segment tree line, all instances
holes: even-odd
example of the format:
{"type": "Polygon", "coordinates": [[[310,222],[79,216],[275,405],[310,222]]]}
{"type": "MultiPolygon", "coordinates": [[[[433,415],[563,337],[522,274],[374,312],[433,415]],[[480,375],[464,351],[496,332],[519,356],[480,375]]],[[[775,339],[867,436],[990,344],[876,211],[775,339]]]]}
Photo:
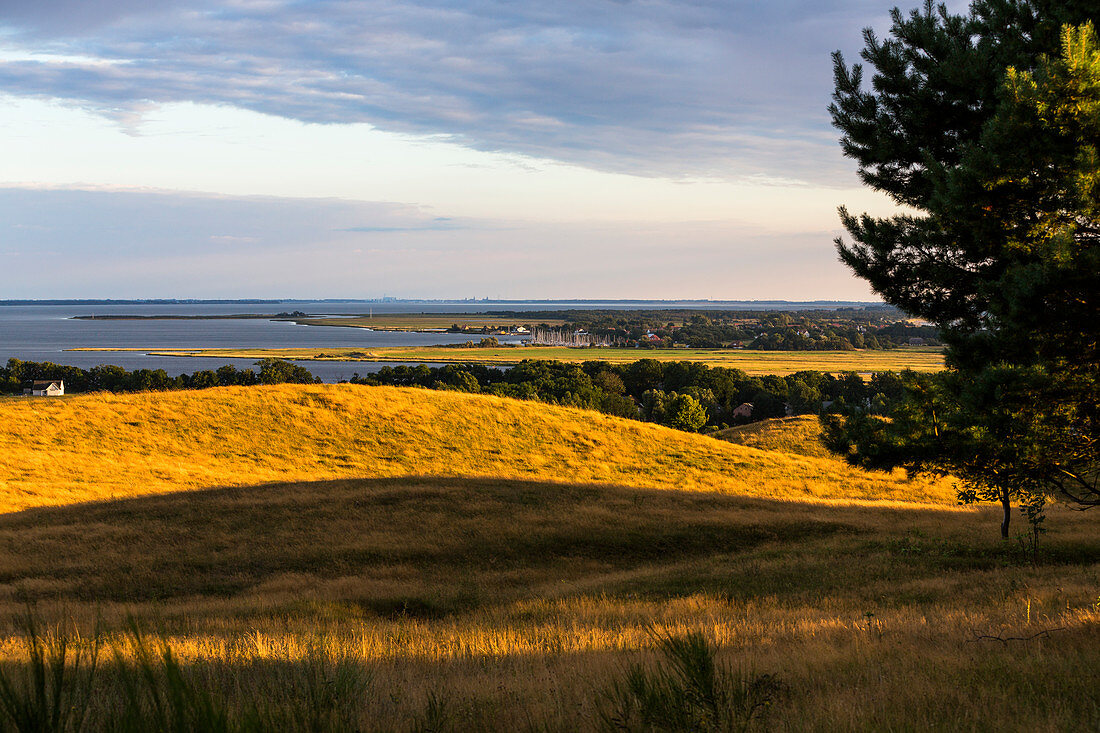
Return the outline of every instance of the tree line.
{"type": "Polygon", "coordinates": [[[11,358],[0,370],[0,394],[21,394],[27,383],[37,380],[64,380],[66,392],[135,392],[160,390],[198,389],[222,386],[248,386],[264,384],[297,383],[320,383],[320,379],[314,376],[305,368],[284,360],[269,358],[256,362],[256,369],[238,369],[232,365],[226,365],[214,370],[203,370],[171,377],[164,369],[143,369],[127,370],[117,365],[99,365],[88,369],[48,362],[32,362],[11,358]]]}
{"type": "Polygon", "coordinates": [[[351,383],[452,390],[531,400],[600,411],[607,414],[657,423],[688,431],[702,431],[791,414],[813,414],[850,409],[853,405],[876,413],[884,411],[903,393],[903,376],[892,372],[875,373],[867,382],[854,372],[838,375],[807,370],[784,376],[751,376],[740,370],[685,361],[671,362],[643,359],[623,365],[594,360],[578,364],[541,360],[527,360],[507,369],[471,364],[450,364],[442,366],[385,366],[375,374],[352,376],[351,383]]]}
{"type": "MultiPolygon", "coordinates": [[[[626,364],[591,361],[578,364],[530,359],[507,369],[473,364],[460,364],[383,367],[377,373],[352,377],[350,383],[450,390],[494,395],[594,410],[607,414],[656,423],[693,433],[787,415],[861,410],[884,414],[904,393],[905,376],[891,372],[876,373],[867,382],[854,372],[836,375],[808,370],[785,376],[751,376],[740,370],[689,362],[660,362],[650,358],[626,364]]],[[[304,367],[272,357],[256,362],[257,369],[228,366],[170,377],[163,369],[127,369],[109,364],[88,368],[11,359],[0,370],[0,394],[19,394],[32,380],[64,380],[67,392],[131,392],[292,383],[308,384],[321,382],[304,367]]]]}
{"type": "Polygon", "coordinates": [[[533,319],[555,317],[565,321],[557,330],[568,332],[583,330],[592,338],[622,347],[665,348],[682,345],[698,348],[745,348],[763,350],[841,350],[894,348],[910,344],[911,339],[919,339],[928,345],[939,345],[939,331],[935,326],[911,324],[903,313],[893,307],[870,306],[862,308],[842,308],[827,310],[778,311],[680,310],[576,310],[533,312],[504,312],[500,314],[533,319]]]}

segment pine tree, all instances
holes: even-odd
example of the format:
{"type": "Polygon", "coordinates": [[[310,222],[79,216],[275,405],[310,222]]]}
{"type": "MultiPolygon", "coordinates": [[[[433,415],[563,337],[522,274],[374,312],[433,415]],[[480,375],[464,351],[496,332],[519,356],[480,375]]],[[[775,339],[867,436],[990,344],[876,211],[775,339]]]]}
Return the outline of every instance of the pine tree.
{"type": "Polygon", "coordinates": [[[1100,406],[1100,160],[1100,54],[1093,25],[1095,3],[1024,0],[978,0],[964,17],[929,4],[905,17],[895,9],[891,37],[883,42],[866,30],[863,60],[875,69],[870,90],[863,89],[862,69],[835,56],[834,124],[841,130],[844,153],[858,162],[862,180],[911,210],[886,219],[840,213],[852,242],[837,241],[840,258],[889,302],[940,327],[947,348],[948,372],[935,377],[907,377],[907,397],[887,419],[859,413],[826,422],[829,445],[861,465],[951,472],[964,480],[963,500],[997,499],[1005,509],[1002,534],[1007,538],[1012,498],[1035,511],[1052,490],[1083,506],[1100,505],[1100,406]]]}

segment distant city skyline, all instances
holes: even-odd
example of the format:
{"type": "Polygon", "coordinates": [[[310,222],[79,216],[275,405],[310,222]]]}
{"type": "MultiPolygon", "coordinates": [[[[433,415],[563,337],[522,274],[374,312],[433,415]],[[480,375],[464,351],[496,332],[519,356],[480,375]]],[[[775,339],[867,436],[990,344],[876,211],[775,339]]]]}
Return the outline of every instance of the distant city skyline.
{"type": "Polygon", "coordinates": [[[0,298],[300,298],[349,297],[553,299],[878,300],[837,261],[831,242],[840,232],[837,205],[884,214],[893,203],[861,187],[828,122],[832,50],[857,58],[862,27],[888,28],[891,2],[701,2],[444,2],[232,0],[146,4],[131,0],[62,2],[0,5],[0,126],[6,145],[0,171],[0,298]]]}

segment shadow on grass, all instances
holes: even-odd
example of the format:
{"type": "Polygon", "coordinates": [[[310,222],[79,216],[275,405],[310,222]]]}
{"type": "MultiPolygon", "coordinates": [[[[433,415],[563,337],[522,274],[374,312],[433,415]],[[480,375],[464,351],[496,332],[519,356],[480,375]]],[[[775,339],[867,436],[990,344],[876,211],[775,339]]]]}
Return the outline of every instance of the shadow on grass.
{"type": "Polygon", "coordinates": [[[529,481],[433,477],[283,483],[170,494],[56,508],[38,508],[0,517],[0,591],[19,599],[133,603],[200,597],[230,597],[245,593],[291,594],[302,588],[325,588],[324,596],[382,615],[436,618],[520,598],[546,583],[587,583],[586,591],[672,596],[702,591],[724,594],[806,592],[857,579],[846,556],[875,551],[928,572],[986,567],[1001,561],[997,543],[971,540],[982,520],[972,512],[894,507],[838,506],[736,497],[704,492],[666,491],[529,481]],[[778,556],[792,560],[761,574],[757,566],[778,556]],[[919,543],[905,533],[912,525],[923,529],[919,543]],[[927,539],[942,530],[946,539],[927,539]],[[951,552],[930,551],[948,545],[951,552]]]}

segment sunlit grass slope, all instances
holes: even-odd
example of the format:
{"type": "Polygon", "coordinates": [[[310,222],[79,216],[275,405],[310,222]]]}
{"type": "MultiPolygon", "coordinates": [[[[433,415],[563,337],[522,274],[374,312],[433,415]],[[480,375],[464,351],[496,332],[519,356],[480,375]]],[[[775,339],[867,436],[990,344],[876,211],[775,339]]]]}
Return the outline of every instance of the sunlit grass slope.
{"type": "Polygon", "coordinates": [[[756,450],[704,436],[581,410],[486,396],[426,390],[346,385],[235,388],[126,395],[94,394],[54,399],[13,398],[0,401],[0,511],[202,488],[250,485],[268,482],[364,477],[434,476],[511,478],[680,490],[686,489],[792,499],[908,500],[951,503],[949,490],[884,474],[868,474],[829,460],[756,450]]]}
{"type": "Polygon", "coordinates": [[[768,451],[776,451],[819,458],[839,460],[826,449],[820,440],[822,433],[818,417],[814,415],[802,415],[791,417],[771,419],[725,429],[711,434],[715,438],[746,446],[768,451]]]}

